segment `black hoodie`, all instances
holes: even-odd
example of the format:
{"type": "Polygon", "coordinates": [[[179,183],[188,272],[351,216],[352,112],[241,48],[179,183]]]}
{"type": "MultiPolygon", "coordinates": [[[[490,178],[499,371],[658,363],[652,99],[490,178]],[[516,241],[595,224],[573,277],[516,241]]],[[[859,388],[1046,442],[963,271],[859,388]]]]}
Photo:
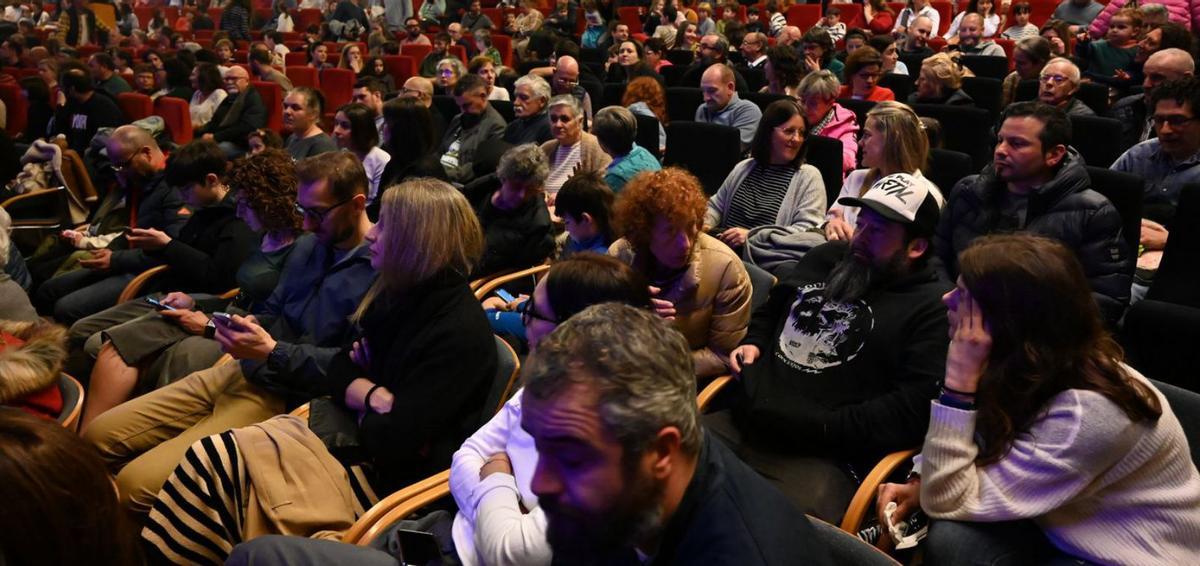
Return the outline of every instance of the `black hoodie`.
{"type": "Polygon", "coordinates": [[[873,463],[888,452],[920,446],[928,424],[929,404],[942,377],[949,340],[946,310],[940,297],[952,287],[930,265],[881,285],[854,303],[836,303],[824,297],[825,278],[847,252],[847,242],[831,242],[814,248],[772,289],[768,302],[755,311],[744,344],[757,345],[761,354],[755,363],[744,367],[734,407],[739,426],[753,444],[791,453],[842,458],[857,463],[873,463]]]}

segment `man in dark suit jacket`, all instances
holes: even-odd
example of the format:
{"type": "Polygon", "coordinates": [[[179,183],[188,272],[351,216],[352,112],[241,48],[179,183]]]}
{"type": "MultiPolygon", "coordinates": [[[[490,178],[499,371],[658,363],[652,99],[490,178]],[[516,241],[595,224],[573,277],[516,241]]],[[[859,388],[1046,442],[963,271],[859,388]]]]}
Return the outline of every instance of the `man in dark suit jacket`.
{"type": "Polygon", "coordinates": [[[216,109],[212,118],[206,125],[196,131],[197,136],[217,142],[229,159],[241,156],[247,149],[247,136],[255,130],[263,127],[267,124],[268,112],[259,93],[250,84],[249,72],[241,67],[234,66],[224,75],[225,89],[229,94],[216,109]]]}

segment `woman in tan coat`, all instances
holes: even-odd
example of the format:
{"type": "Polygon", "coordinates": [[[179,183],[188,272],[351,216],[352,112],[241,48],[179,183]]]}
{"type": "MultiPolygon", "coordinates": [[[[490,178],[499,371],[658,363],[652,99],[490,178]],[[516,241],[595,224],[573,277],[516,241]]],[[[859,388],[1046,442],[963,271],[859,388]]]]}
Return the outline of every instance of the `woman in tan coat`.
{"type": "Polygon", "coordinates": [[[751,287],[745,267],[737,255],[723,243],[701,231],[707,202],[698,180],[684,169],[668,168],[661,171],[640,174],[627,184],[615,206],[615,222],[622,237],[611,246],[609,253],[633,267],[649,280],[655,308],[660,315],[673,320],[675,327],[686,337],[691,348],[698,379],[716,376],[729,372],[726,362],[729,354],[745,336],[751,312],[751,287]]]}
{"type": "Polygon", "coordinates": [[[583,131],[583,111],[577,98],[570,94],[556,96],[549,101],[548,117],[554,138],[542,144],[541,149],[545,153],[550,164],[550,173],[545,183],[544,188],[548,205],[552,207],[557,193],[565,181],[579,171],[594,171],[603,175],[612,158],[603,151],[594,135],[583,131]]]}

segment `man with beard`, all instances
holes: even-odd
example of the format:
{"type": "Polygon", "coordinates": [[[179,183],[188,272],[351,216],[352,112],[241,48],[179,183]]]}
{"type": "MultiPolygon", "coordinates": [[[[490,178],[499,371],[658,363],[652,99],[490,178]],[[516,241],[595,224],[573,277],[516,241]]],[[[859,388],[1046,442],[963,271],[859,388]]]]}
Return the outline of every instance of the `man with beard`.
{"type": "MultiPolygon", "coordinates": [[[[720,36],[713,34],[702,36],[699,43],[699,59],[686,70],[680,79],[679,86],[690,86],[699,87],[705,70],[715,63],[726,63],[728,48],[728,42],[720,36]]],[[[750,92],[747,81],[738,70],[731,67],[735,80],[736,90],[740,92],[750,92]]]]}
{"type": "Polygon", "coordinates": [[[727,564],[756,565],[793,564],[802,557],[805,564],[831,564],[832,560],[804,516],[719,442],[713,440],[698,422],[691,351],[685,339],[669,323],[648,311],[614,303],[593,306],[569,319],[541,341],[526,365],[521,426],[532,438],[540,456],[530,486],[547,518],[547,538],[553,550],[555,564],[727,564]]]}
{"type": "Polygon", "coordinates": [[[952,288],[930,264],[930,241],[939,217],[938,203],[926,184],[903,172],[879,179],[861,198],[841,198],[840,204],[861,207],[853,240],[829,242],[813,249],[771,290],[768,302],[755,311],[745,339],[731,354],[731,366],[738,379],[730,385],[731,409],[705,415],[704,424],[748,464],[776,484],[800,510],[837,525],[860,480],[881,457],[893,451],[920,446],[927,427],[928,406],[943,375],[949,327],[941,296],[952,288]]]}

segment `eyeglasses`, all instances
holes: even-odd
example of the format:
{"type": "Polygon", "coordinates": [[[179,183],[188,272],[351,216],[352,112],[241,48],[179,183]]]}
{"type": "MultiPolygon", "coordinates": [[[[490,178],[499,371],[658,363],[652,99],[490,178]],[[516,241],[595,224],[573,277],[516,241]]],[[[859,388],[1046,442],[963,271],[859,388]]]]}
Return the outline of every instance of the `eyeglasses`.
{"type": "Polygon", "coordinates": [[[1178,115],[1162,116],[1155,115],[1151,119],[1155,127],[1160,127],[1165,124],[1170,126],[1173,128],[1178,128],[1189,122],[1197,120],[1197,117],[1187,117],[1178,115]]]}
{"type": "Polygon", "coordinates": [[[353,196],[325,209],[313,208],[307,208],[297,203],[296,208],[297,212],[306,217],[314,220],[318,223],[323,222],[332,211],[345,204],[353,200],[353,196]]]}
{"type": "Polygon", "coordinates": [[[558,320],[542,316],[536,312],[534,297],[532,292],[526,301],[518,308],[521,315],[522,324],[528,326],[533,319],[535,319],[555,325],[559,324],[558,320]]]}
{"type": "Polygon", "coordinates": [[[558,115],[552,114],[548,116],[548,121],[552,123],[557,122],[564,123],[568,123],[574,120],[574,118],[566,115],[558,115]]]}
{"type": "Polygon", "coordinates": [[[120,162],[112,161],[112,167],[115,172],[120,172],[129,167],[132,161],[147,147],[143,146],[132,152],[128,158],[120,162]]]}
{"type": "Polygon", "coordinates": [[[1040,75],[1040,82],[1045,83],[1050,83],[1056,85],[1060,85],[1071,79],[1063,75],[1040,75]]]}

